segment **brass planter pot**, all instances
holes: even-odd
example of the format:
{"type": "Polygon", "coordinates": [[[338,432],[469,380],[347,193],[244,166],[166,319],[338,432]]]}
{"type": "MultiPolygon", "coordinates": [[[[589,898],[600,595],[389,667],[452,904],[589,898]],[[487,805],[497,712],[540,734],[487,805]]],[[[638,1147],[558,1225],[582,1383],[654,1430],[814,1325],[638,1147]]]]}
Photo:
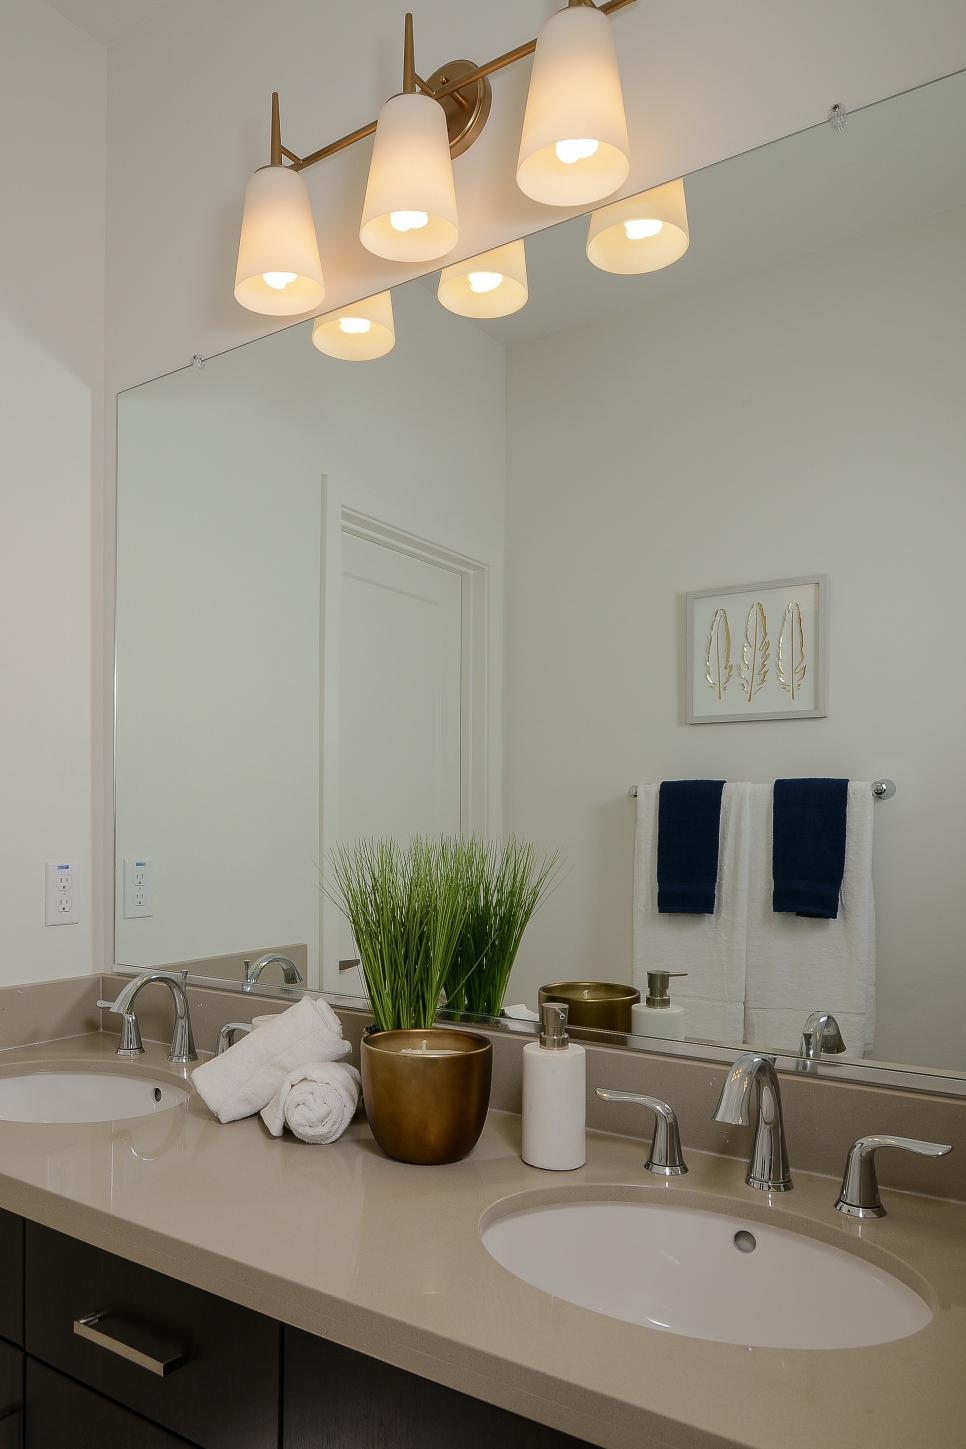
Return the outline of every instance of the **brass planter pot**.
{"type": "Polygon", "coordinates": [[[475,1033],[433,1027],[425,1030],[367,1031],[361,1044],[361,1072],[365,1107],[373,1136],[386,1154],[396,1160],[421,1165],[436,1165],[458,1161],[472,1151],[482,1131],[488,1109],[492,1074],[492,1046],[488,1039],[475,1033]]]}
{"type": "Polygon", "coordinates": [[[597,981],[572,981],[548,984],[539,989],[539,1002],[541,1006],[546,1002],[559,1002],[569,1005],[568,1024],[576,1027],[630,1033],[632,1025],[631,1007],[640,1001],[640,991],[626,985],[597,981]]]}

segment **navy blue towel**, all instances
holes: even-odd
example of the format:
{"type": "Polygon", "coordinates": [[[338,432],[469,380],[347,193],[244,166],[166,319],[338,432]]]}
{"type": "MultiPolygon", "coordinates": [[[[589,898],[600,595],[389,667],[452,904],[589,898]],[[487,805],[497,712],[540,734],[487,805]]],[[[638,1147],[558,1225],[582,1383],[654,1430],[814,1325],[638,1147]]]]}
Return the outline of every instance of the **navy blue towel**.
{"type": "Polygon", "coordinates": [[[723,781],[686,780],[661,782],[659,798],[657,872],[659,913],[714,913],[719,849],[720,813],[723,781]]]}
{"type": "Polygon", "coordinates": [[[816,778],[775,780],[773,801],[773,911],[825,919],[836,919],[845,863],[848,780],[816,778]]]}

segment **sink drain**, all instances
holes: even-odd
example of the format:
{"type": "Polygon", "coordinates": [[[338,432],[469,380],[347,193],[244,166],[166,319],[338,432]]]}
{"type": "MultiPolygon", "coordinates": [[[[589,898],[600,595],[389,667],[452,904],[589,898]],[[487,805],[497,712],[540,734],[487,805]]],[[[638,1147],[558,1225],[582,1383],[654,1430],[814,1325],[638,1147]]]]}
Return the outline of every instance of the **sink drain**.
{"type": "Polygon", "coordinates": [[[160,1088],[156,1087],[153,1090],[153,1095],[155,1103],[159,1103],[162,1099],[162,1092],[160,1088]]]}
{"type": "Polygon", "coordinates": [[[755,1236],[750,1232],[746,1230],[740,1230],[734,1234],[733,1243],[738,1251],[747,1254],[754,1252],[757,1246],[757,1242],[755,1236]]]}

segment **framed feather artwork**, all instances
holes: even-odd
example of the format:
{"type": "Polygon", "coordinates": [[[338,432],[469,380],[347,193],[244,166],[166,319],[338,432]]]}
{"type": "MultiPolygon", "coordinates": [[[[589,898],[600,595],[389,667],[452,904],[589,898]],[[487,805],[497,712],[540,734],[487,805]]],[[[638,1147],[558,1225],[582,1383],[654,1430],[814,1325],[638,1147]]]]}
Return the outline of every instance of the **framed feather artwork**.
{"type": "Polygon", "coordinates": [[[686,668],[687,722],[693,724],[825,717],[827,711],[829,581],[825,574],[687,593],[686,668]]]}

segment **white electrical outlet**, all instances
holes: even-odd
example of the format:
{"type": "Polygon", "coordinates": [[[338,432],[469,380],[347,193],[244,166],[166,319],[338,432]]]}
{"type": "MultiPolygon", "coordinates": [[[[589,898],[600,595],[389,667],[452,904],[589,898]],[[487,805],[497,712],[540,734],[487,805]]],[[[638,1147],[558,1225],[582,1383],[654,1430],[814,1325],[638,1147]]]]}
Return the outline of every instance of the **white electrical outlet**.
{"type": "Polygon", "coordinates": [[[45,863],[45,917],[47,926],[53,926],[77,924],[80,920],[80,891],[79,868],[76,863],[53,862],[49,861],[45,863]]]}
{"type": "Polygon", "coordinates": [[[138,859],[125,859],[123,865],[123,914],[126,919],[146,918],[153,916],[153,903],[152,880],[150,862],[143,858],[138,859]]]}

